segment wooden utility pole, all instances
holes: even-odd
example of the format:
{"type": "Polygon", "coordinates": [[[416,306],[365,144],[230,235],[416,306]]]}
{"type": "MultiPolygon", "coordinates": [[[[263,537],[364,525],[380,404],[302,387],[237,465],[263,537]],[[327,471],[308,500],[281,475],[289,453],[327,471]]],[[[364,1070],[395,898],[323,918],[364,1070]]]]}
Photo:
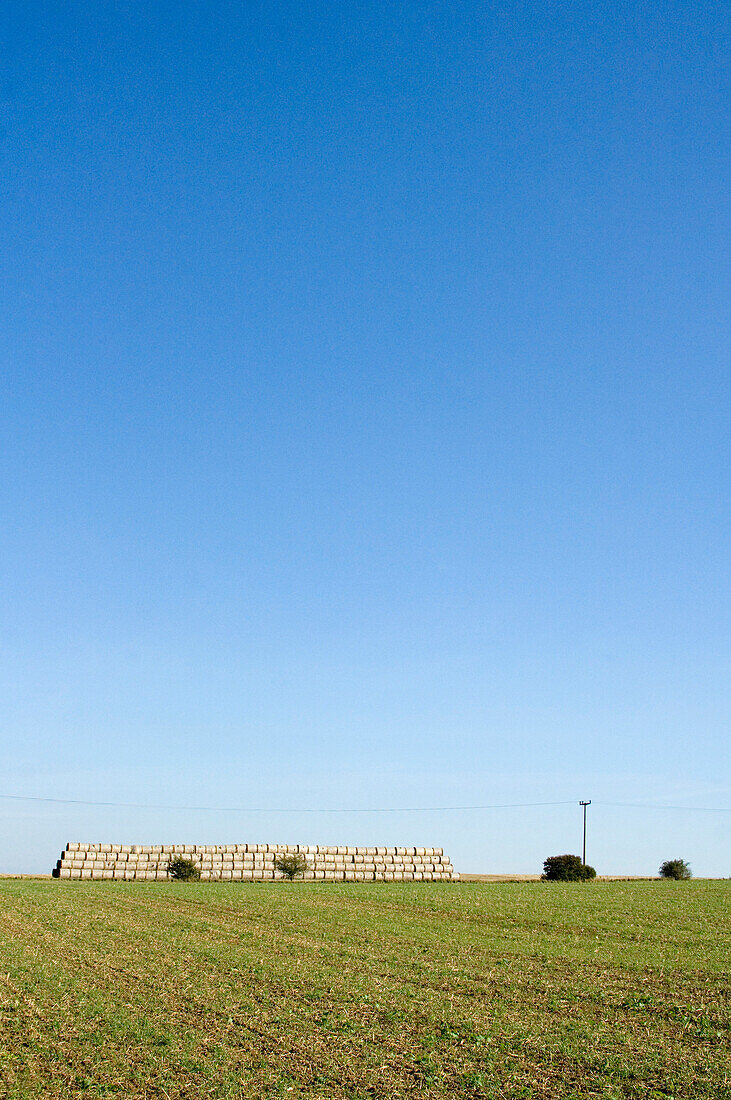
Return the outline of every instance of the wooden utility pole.
{"type": "Polygon", "coordinates": [[[586,816],[587,806],[591,804],[591,799],[586,801],[580,801],[579,804],[583,809],[583,839],[582,862],[586,866],[586,816]]]}

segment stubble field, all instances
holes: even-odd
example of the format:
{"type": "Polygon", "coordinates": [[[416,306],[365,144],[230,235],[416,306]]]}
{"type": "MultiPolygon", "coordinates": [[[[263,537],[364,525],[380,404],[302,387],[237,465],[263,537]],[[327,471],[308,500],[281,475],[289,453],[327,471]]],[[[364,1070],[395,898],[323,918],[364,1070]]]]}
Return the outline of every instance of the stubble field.
{"type": "Polygon", "coordinates": [[[729,882],[549,884],[196,884],[29,881],[0,882],[0,1095],[4,1097],[226,1098],[284,1096],[328,1100],[379,1098],[679,1098],[731,1098],[731,1060],[728,968],[731,951],[729,882]]]}

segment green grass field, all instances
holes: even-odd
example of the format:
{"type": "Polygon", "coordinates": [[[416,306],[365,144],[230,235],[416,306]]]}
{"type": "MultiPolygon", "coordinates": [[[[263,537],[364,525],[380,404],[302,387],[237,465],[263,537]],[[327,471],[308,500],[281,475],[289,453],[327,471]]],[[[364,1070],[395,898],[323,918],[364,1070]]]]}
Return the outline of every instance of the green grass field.
{"type": "Polygon", "coordinates": [[[0,1097],[201,1098],[287,1096],[317,1098],[478,1097],[731,1098],[731,1062],[728,970],[730,957],[729,882],[550,884],[151,884],[8,881],[0,883],[0,1097]]]}

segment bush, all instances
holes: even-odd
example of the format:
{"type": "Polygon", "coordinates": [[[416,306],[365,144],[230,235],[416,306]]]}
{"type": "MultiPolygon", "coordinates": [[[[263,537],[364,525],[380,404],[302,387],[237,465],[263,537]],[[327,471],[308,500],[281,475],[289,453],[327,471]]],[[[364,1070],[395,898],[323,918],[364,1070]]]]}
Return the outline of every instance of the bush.
{"type": "Polygon", "coordinates": [[[546,858],[544,865],[542,879],[546,881],[587,881],[596,877],[596,872],[594,868],[581,862],[580,856],[565,854],[546,858]]]}
{"type": "Polygon", "coordinates": [[[171,879],[179,881],[196,881],[200,879],[200,870],[194,860],[178,856],[172,859],[168,864],[167,869],[171,879]]]}
{"type": "Polygon", "coordinates": [[[275,859],[274,864],[275,870],[282,874],[292,882],[297,876],[303,876],[308,867],[307,859],[302,855],[294,853],[280,855],[275,859]]]}
{"type": "Polygon", "coordinates": [[[689,880],[692,876],[690,866],[687,862],[681,859],[664,860],[659,869],[660,876],[667,879],[680,880],[689,880]]]}

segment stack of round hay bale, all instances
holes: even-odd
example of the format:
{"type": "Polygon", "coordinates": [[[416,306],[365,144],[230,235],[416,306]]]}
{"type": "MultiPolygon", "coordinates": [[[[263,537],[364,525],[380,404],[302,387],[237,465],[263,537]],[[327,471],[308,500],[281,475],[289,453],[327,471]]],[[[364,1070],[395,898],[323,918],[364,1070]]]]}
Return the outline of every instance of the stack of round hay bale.
{"type": "Polygon", "coordinates": [[[169,864],[176,856],[190,859],[197,865],[202,880],[257,881],[279,879],[285,877],[275,866],[279,856],[298,854],[308,862],[303,878],[311,880],[351,881],[456,881],[459,877],[442,848],[321,846],[252,844],[214,845],[138,845],[87,844],[76,842],[67,844],[53,873],[55,877],[70,879],[94,879],[163,880],[169,878],[169,864]]]}

